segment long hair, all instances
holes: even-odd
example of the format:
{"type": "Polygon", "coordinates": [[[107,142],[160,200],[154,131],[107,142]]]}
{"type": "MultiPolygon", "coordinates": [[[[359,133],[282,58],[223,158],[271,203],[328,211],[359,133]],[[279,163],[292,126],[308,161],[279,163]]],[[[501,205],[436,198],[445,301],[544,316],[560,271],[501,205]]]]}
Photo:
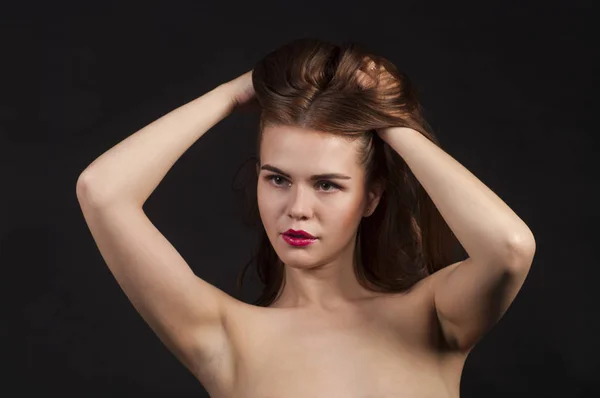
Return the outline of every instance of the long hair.
{"type": "MultiPolygon", "coordinates": [[[[371,183],[379,182],[383,184],[384,192],[374,213],[361,221],[356,236],[354,271],[360,284],[371,291],[382,292],[406,292],[418,281],[449,264],[458,241],[426,192],[402,158],[375,133],[376,129],[394,126],[414,128],[435,144],[441,146],[425,119],[414,87],[408,77],[385,58],[368,52],[356,43],[337,45],[319,39],[307,38],[293,41],[268,54],[253,67],[252,79],[260,112],[256,151],[259,155],[263,129],[268,125],[285,125],[321,131],[350,140],[360,140],[359,161],[366,171],[366,192],[371,183]],[[367,69],[367,62],[383,67],[393,76],[395,83],[382,90],[378,85],[367,87],[358,81],[357,70],[365,71],[378,83],[380,75],[367,69]]],[[[245,273],[254,260],[259,279],[264,285],[262,293],[252,304],[266,307],[273,303],[282,292],[285,281],[285,268],[275,251],[260,220],[256,195],[257,174],[254,167],[260,164],[260,160],[253,156],[252,171],[242,183],[242,189],[250,206],[246,223],[260,225],[259,240],[254,255],[241,271],[237,280],[238,294],[242,287],[245,273]]]]}

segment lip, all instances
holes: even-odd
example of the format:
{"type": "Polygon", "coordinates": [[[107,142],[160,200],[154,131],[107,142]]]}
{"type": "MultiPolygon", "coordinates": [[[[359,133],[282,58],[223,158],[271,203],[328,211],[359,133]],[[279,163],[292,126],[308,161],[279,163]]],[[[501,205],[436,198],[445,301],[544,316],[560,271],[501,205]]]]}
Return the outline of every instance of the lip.
{"type": "Polygon", "coordinates": [[[317,238],[296,238],[288,235],[282,234],[281,235],[282,239],[286,242],[292,246],[306,246],[311,244],[317,241],[317,238]]]}
{"type": "Polygon", "coordinates": [[[299,235],[306,239],[315,239],[317,238],[313,236],[307,232],[302,230],[297,230],[289,229],[282,234],[287,236],[288,234],[299,235]]]}

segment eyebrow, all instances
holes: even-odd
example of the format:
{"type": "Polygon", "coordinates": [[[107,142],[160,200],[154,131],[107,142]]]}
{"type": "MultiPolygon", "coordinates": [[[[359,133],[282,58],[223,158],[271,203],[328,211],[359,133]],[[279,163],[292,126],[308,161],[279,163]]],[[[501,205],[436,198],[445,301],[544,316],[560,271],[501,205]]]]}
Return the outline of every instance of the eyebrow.
{"type": "MultiPolygon", "coordinates": [[[[324,174],[312,175],[309,180],[332,179],[341,179],[348,180],[352,178],[349,176],[337,173],[328,173],[324,174]]],[[[288,178],[292,177],[287,173],[278,168],[268,164],[266,164],[261,167],[261,170],[266,170],[278,173],[288,178]]]]}

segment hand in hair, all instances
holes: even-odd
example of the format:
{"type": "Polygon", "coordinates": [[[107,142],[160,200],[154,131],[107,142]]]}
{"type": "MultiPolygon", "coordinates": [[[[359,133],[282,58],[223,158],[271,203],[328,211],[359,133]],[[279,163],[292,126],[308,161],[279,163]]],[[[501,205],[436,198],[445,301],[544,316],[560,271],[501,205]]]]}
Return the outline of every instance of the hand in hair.
{"type": "Polygon", "coordinates": [[[399,82],[383,65],[379,64],[372,60],[367,57],[365,64],[360,68],[356,72],[358,78],[358,82],[361,87],[365,89],[369,89],[376,87],[383,92],[399,87],[399,82]]]}
{"type": "Polygon", "coordinates": [[[357,79],[359,86],[365,90],[375,90],[377,97],[385,103],[387,103],[392,106],[386,106],[386,109],[392,109],[391,115],[396,118],[402,118],[407,116],[400,106],[395,110],[394,104],[401,95],[401,83],[400,79],[388,71],[383,64],[379,64],[369,58],[365,58],[365,63],[356,71],[357,79]]]}
{"type": "Polygon", "coordinates": [[[258,104],[256,100],[256,95],[252,80],[252,74],[253,70],[251,70],[224,84],[231,89],[232,110],[239,109],[251,111],[258,109],[258,104]]]}

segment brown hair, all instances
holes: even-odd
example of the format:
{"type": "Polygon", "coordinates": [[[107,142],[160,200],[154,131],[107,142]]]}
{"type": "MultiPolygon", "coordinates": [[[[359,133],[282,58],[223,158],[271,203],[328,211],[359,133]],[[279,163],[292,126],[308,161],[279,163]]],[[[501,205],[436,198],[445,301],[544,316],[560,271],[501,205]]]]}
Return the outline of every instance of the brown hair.
{"type": "MultiPolygon", "coordinates": [[[[355,251],[355,273],[360,284],[370,290],[380,292],[405,292],[420,280],[450,263],[458,242],[426,192],[402,158],[376,134],[375,130],[392,126],[409,127],[418,131],[439,147],[439,142],[425,120],[413,86],[407,76],[401,72],[387,59],[370,53],[355,43],[336,45],[320,39],[309,38],[292,41],[270,53],[257,63],[253,70],[252,79],[260,112],[256,152],[259,155],[263,129],[266,125],[287,125],[321,131],[351,140],[358,139],[361,143],[358,160],[365,167],[367,187],[374,182],[383,182],[384,192],[377,208],[371,216],[362,219],[357,232],[355,251]],[[394,85],[366,87],[358,81],[357,70],[365,71],[378,83],[381,75],[368,70],[367,63],[383,66],[394,79],[394,85]]],[[[248,267],[255,259],[258,277],[265,286],[260,296],[253,304],[266,307],[275,301],[283,290],[285,268],[272,246],[261,222],[260,235],[255,254],[238,275],[237,286],[239,293],[248,267]]],[[[260,164],[260,160],[253,156],[251,180],[242,187],[251,206],[247,221],[255,225],[260,219],[256,197],[256,177],[255,164],[260,164]]]]}

